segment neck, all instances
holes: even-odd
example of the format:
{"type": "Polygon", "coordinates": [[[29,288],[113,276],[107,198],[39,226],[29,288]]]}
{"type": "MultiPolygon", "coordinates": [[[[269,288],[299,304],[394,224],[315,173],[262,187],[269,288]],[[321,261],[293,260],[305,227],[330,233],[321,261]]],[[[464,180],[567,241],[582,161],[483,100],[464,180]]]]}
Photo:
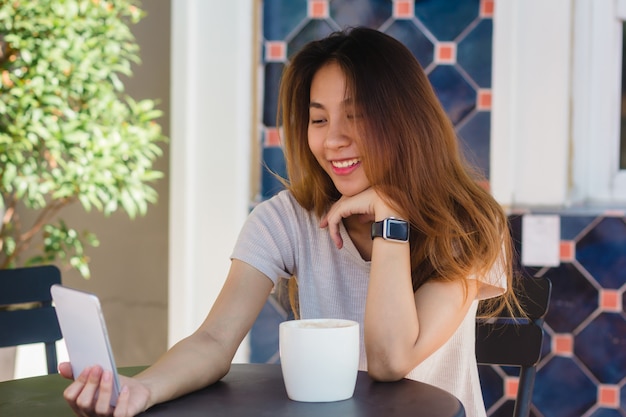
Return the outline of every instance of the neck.
{"type": "Polygon", "coordinates": [[[371,260],[372,245],[371,234],[371,226],[373,221],[361,215],[354,215],[342,220],[350,238],[364,260],[369,261],[371,260]]]}

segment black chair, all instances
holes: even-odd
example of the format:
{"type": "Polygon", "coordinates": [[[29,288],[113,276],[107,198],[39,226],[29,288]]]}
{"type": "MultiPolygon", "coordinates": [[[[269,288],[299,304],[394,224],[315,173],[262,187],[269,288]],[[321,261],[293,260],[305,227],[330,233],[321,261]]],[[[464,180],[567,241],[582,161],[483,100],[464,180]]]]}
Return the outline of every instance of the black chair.
{"type": "Polygon", "coordinates": [[[35,343],[45,343],[48,374],[57,373],[57,355],[55,342],[61,339],[62,337],[55,310],[52,304],[50,288],[53,284],[61,283],[61,274],[58,268],[52,265],[0,270],[0,347],[7,347],[35,343]]]}
{"type": "Polygon", "coordinates": [[[543,326],[544,318],[548,308],[551,290],[551,281],[545,277],[538,278],[523,278],[521,288],[517,293],[527,318],[520,318],[521,314],[506,315],[489,319],[477,319],[476,338],[476,357],[479,365],[491,365],[520,367],[518,390],[514,405],[513,417],[529,417],[537,365],[541,357],[544,330],[543,326]]]}

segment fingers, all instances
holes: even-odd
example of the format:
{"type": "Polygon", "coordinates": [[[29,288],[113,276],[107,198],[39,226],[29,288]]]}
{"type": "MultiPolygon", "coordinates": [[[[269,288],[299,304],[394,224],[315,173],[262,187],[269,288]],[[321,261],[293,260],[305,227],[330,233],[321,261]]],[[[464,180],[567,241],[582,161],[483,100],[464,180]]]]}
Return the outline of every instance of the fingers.
{"type": "MultiPolygon", "coordinates": [[[[79,408],[90,412],[93,411],[102,373],[102,368],[98,366],[93,366],[90,370],[87,376],[86,380],[83,384],[83,388],[76,399],[76,403],[79,408]]],[[[82,378],[84,372],[80,374],[82,378]]]]}
{"type": "Polygon", "coordinates": [[[58,369],[59,373],[65,378],[69,379],[73,379],[73,374],[71,366],[72,365],[68,362],[63,362],[59,364],[58,369]]]}
{"type": "MultiPolygon", "coordinates": [[[[88,367],[83,370],[76,380],[65,389],[63,395],[65,399],[72,409],[77,415],[85,415],[81,409],[81,405],[78,404],[78,398],[82,395],[83,391],[88,383],[91,368],[88,367]]],[[[91,403],[89,405],[91,408],[91,403]]],[[[84,396],[83,399],[84,402],[84,396]]]]}
{"type": "Polygon", "coordinates": [[[63,396],[77,416],[108,416],[125,417],[134,416],[139,412],[146,409],[149,393],[147,389],[131,379],[122,377],[120,381],[125,383],[119,393],[116,406],[111,407],[111,401],[115,388],[113,372],[103,371],[101,367],[95,366],[84,369],[76,380],[65,389],[63,396]],[[133,400],[130,395],[131,389],[127,384],[134,386],[133,400]]]}
{"type": "Polygon", "coordinates": [[[106,415],[111,413],[112,409],[110,404],[114,388],[113,383],[113,374],[109,371],[104,371],[101,376],[97,398],[95,406],[95,411],[97,415],[106,415]]]}
{"type": "Polygon", "coordinates": [[[114,411],[114,417],[125,417],[134,414],[129,412],[130,404],[130,392],[129,388],[125,384],[120,391],[118,398],[117,404],[114,411]]]}
{"type": "Polygon", "coordinates": [[[341,237],[339,226],[339,222],[343,221],[341,216],[336,221],[330,218],[330,212],[325,216],[323,217],[320,223],[320,228],[328,228],[329,234],[336,247],[340,250],[343,246],[343,241],[341,237]]]}
{"type": "Polygon", "coordinates": [[[64,392],[64,397],[72,409],[76,414],[81,416],[92,415],[111,415],[113,410],[110,404],[113,389],[113,377],[110,371],[103,372],[102,368],[98,366],[85,368],[78,377],[64,392]]]}

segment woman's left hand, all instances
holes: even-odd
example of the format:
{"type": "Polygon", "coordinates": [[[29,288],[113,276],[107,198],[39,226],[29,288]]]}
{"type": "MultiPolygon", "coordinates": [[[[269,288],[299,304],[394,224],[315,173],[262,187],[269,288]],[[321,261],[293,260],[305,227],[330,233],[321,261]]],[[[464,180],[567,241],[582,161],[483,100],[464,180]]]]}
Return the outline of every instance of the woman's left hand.
{"type": "Polygon", "coordinates": [[[322,219],[319,226],[323,228],[328,228],[331,238],[339,250],[343,245],[343,241],[340,235],[339,226],[343,219],[355,215],[359,216],[360,220],[364,223],[375,221],[375,206],[382,201],[374,189],[369,188],[353,196],[348,197],[344,196],[334,203],[322,219]]]}
{"type": "Polygon", "coordinates": [[[374,222],[377,217],[383,218],[392,216],[401,217],[398,213],[391,208],[380,196],[373,188],[368,188],[363,191],[353,196],[342,196],[339,200],[334,203],[322,219],[320,223],[320,227],[327,228],[334,243],[340,249],[343,245],[343,241],[340,235],[339,226],[343,219],[352,216],[357,216],[362,223],[374,222]]]}

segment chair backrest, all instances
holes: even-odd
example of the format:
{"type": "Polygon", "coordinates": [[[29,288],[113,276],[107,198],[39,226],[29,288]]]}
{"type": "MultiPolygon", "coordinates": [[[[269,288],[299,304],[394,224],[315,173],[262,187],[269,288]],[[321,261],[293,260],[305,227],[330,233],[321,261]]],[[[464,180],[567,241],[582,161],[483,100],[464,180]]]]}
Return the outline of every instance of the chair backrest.
{"type": "Polygon", "coordinates": [[[520,368],[518,389],[513,412],[513,417],[525,417],[529,415],[536,371],[536,367],[541,357],[544,330],[543,323],[549,304],[551,289],[551,281],[545,277],[538,278],[524,278],[520,289],[517,294],[527,318],[520,318],[521,314],[505,315],[487,320],[483,319],[477,319],[476,334],[476,357],[479,365],[490,365],[513,366],[520,368]]]}
{"type": "Polygon", "coordinates": [[[61,340],[62,336],[55,311],[52,302],[50,287],[56,283],[61,283],[61,274],[58,268],[52,265],[39,266],[0,270],[0,347],[16,346],[33,343],[45,343],[48,374],[57,373],[57,355],[55,342],[61,340]]]}

